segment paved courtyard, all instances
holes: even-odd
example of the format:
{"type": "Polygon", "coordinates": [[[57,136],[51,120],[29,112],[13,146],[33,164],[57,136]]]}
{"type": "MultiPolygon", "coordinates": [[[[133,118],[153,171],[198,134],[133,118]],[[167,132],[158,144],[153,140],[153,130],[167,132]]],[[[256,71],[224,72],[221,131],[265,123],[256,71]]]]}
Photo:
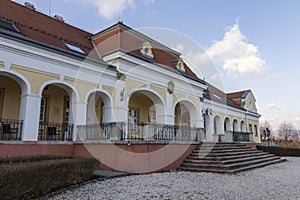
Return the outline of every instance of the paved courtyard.
{"type": "Polygon", "coordinates": [[[65,191],[48,199],[115,199],[196,199],[261,199],[300,200],[300,158],[287,157],[287,162],[240,173],[235,175],[230,175],[207,173],[179,172],[175,171],[173,172],[159,173],[144,175],[136,175],[111,179],[89,183],[85,185],[65,191]]]}

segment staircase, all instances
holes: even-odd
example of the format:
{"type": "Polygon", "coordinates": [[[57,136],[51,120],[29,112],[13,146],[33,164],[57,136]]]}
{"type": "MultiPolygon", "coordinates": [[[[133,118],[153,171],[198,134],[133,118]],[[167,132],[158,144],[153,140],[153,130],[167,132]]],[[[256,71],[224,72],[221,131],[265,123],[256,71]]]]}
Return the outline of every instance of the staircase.
{"type": "Polygon", "coordinates": [[[178,170],[191,171],[204,172],[227,173],[231,174],[260,167],[263,167],[267,165],[278,163],[286,161],[286,160],[272,154],[255,149],[252,148],[240,143],[204,143],[198,146],[187,158],[181,165],[178,170]]]}

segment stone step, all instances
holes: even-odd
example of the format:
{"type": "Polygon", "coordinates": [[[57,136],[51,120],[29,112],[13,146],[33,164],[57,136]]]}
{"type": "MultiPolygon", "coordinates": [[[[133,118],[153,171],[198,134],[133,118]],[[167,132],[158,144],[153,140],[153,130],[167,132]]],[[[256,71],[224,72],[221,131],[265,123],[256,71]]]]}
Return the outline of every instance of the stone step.
{"type": "Polygon", "coordinates": [[[202,157],[207,156],[216,157],[229,156],[240,155],[244,154],[253,153],[261,152],[262,151],[252,150],[251,151],[247,151],[233,152],[228,152],[218,153],[210,152],[204,153],[206,152],[196,153],[193,152],[189,155],[196,156],[204,156],[202,157]]]}
{"type": "Polygon", "coordinates": [[[194,167],[188,167],[182,166],[178,169],[184,171],[201,172],[219,173],[234,174],[240,172],[257,168],[264,167],[269,165],[281,163],[287,161],[284,159],[278,159],[280,160],[275,160],[262,163],[257,164],[235,169],[233,170],[217,169],[209,168],[211,169],[206,169],[194,167]]]}
{"type": "Polygon", "coordinates": [[[235,173],[246,170],[264,166],[276,163],[283,162],[284,160],[277,156],[258,150],[252,148],[240,143],[208,143],[201,145],[189,155],[179,168],[179,170],[184,170],[202,172],[230,173],[235,173]]]}
{"type": "Polygon", "coordinates": [[[254,151],[258,151],[255,149],[250,148],[246,148],[242,149],[240,148],[238,149],[215,149],[207,150],[209,149],[201,150],[194,150],[193,153],[203,153],[201,152],[205,153],[209,152],[214,153],[220,153],[235,152],[239,152],[254,151]]]}
{"type": "Polygon", "coordinates": [[[228,160],[238,158],[253,157],[259,155],[267,155],[269,154],[265,152],[261,152],[257,153],[253,152],[251,153],[250,153],[238,155],[229,156],[215,157],[205,156],[207,157],[199,156],[201,157],[197,156],[193,156],[191,155],[187,157],[188,159],[205,160],[217,160],[221,161],[224,160],[228,160]]]}
{"type": "Polygon", "coordinates": [[[186,163],[191,163],[208,164],[219,164],[228,165],[230,164],[242,162],[249,161],[257,159],[273,157],[273,155],[271,154],[263,154],[261,155],[257,155],[240,158],[237,158],[225,160],[202,160],[198,159],[188,158],[183,162],[186,163]]]}
{"type": "Polygon", "coordinates": [[[251,147],[245,146],[225,146],[227,147],[221,146],[210,146],[212,147],[206,146],[200,146],[195,149],[196,150],[217,150],[232,149],[252,149],[251,147]]]}
{"type": "Polygon", "coordinates": [[[262,158],[249,161],[241,162],[225,165],[220,163],[216,164],[212,164],[194,163],[183,163],[182,166],[185,167],[198,168],[196,167],[203,169],[210,169],[227,170],[232,170],[249,166],[254,165],[261,164],[259,163],[269,162],[274,160],[278,160],[281,158],[277,157],[271,157],[269,158],[262,158]]]}
{"type": "Polygon", "coordinates": [[[261,163],[254,165],[247,166],[239,168],[232,170],[228,171],[231,173],[235,173],[243,171],[257,168],[262,167],[264,167],[268,165],[274,164],[281,163],[286,161],[286,159],[279,158],[281,159],[278,159],[266,162],[261,163]]]}

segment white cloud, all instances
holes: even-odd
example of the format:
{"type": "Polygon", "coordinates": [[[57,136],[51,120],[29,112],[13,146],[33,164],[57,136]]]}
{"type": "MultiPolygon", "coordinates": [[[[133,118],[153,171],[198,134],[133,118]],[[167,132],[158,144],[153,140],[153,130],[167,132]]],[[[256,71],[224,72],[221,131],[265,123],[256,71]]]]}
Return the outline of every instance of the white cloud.
{"type": "Polygon", "coordinates": [[[273,110],[282,111],[286,110],[285,109],[279,106],[278,107],[275,103],[271,103],[267,105],[267,108],[273,110]]]}
{"type": "Polygon", "coordinates": [[[277,130],[278,130],[279,126],[282,122],[286,122],[291,123],[295,126],[296,129],[300,130],[300,116],[281,115],[274,115],[271,117],[265,117],[267,118],[262,117],[261,120],[264,121],[268,121],[271,125],[274,131],[277,130]]]}
{"type": "MultiPolygon", "coordinates": [[[[133,10],[136,9],[137,5],[137,0],[91,0],[79,0],[77,1],[82,1],[83,3],[90,4],[93,6],[97,7],[99,14],[100,15],[107,19],[111,20],[120,15],[125,11],[123,10],[129,9],[133,10]]],[[[154,0],[142,0],[142,3],[145,5],[143,6],[148,6],[154,2],[154,0]]]]}
{"type": "Polygon", "coordinates": [[[261,56],[258,50],[257,46],[248,42],[246,36],[241,33],[238,23],[236,23],[225,33],[224,37],[221,41],[217,41],[212,44],[207,50],[207,54],[213,59],[216,64],[221,65],[226,72],[236,77],[239,75],[252,74],[258,74],[264,71],[266,67],[265,60],[261,56]]]}

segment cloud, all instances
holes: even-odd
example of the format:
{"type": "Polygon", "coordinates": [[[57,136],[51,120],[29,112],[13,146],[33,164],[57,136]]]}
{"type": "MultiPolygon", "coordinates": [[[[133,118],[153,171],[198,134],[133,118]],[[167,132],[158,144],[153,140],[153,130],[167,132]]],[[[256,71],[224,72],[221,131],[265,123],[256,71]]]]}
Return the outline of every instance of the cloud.
{"type": "MultiPolygon", "coordinates": [[[[105,18],[111,20],[120,15],[127,9],[135,10],[137,7],[137,0],[112,0],[114,1],[108,0],[79,0],[77,1],[81,1],[87,4],[91,4],[93,6],[97,7],[99,14],[100,15],[105,18]]],[[[140,1],[145,5],[143,6],[148,6],[154,2],[154,0],[144,0],[140,1]]]]}
{"type": "Polygon", "coordinates": [[[273,110],[280,111],[284,111],[285,109],[279,106],[278,107],[275,103],[271,103],[267,105],[267,108],[273,110]]]}
{"type": "Polygon", "coordinates": [[[253,44],[249,43],[245,35],[241,33],[238,23],[236,23],[225,33],[224,37],[221,41],[217,41],[212,44],[207,50],[207,54],[213,59],[215,63],[222,66],[225,71],[229,74],[234,75],[235,78],[239,75],[252,74],[258,74],[264,71],[266,67],[265,60],[261,56],[258,50],[258,47],[253,44]]]}
{"type": "Polygon", "coordinates": [[[300,116],[281,115],[272,115],[274,116],[264,118],[263,116],[261,119],[261,121],[268,121],[271,125],[273,129],[274,130],[278,130],[279,126],[282,122],[286,122],[290,123],[294,125],[296,129],[300,130],[300,116]]]}

